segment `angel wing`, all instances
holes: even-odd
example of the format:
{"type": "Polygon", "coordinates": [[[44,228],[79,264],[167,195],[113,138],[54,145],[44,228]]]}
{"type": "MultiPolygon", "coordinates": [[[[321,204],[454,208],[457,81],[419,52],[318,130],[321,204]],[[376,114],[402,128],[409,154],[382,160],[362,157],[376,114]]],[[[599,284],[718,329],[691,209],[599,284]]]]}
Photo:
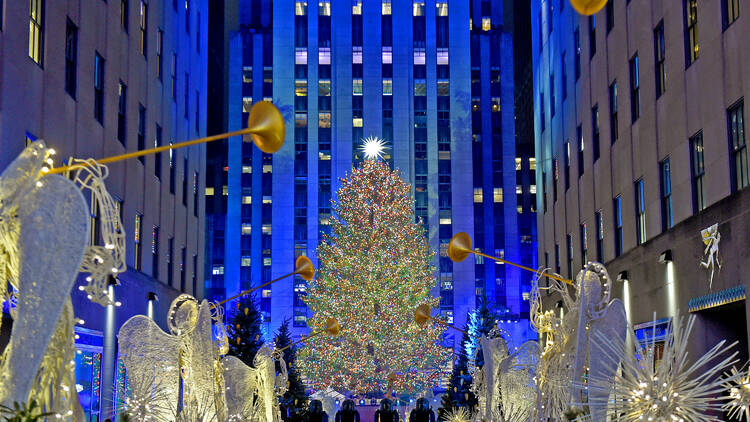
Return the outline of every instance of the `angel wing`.
{"type": "Polygon", "coordinates": [[[172,416],[172,409],[179,400],[181,369],[181,341],[180,337],[166,333],[148,317],[141,315],[136,315],[124,323],[119,332],[119,345],[120,355],[126,368],[129,386],[143,386],[133,390],[130,394],[143,397],[135,397],[144,400],[151,400],[153,409],[158,409],[156,417],[166,419],[172,416]]]}
{"type": "Polygon", "coordinates": [[[227,414],[240,420],[250,420],[253,413],[252,398],[257,387],[256,380],[256,370],[246,365],[239,359],[233,356],[224,356],[221,361],[224,371],[224,375],[226,386],[226,402],[227,414]]]}

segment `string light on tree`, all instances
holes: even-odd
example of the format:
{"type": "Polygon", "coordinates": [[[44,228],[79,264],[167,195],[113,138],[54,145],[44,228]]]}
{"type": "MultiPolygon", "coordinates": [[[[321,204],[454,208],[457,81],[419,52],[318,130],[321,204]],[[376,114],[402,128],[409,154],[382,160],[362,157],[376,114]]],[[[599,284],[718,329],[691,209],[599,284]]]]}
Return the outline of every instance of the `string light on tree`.
{"type": "Polygon", "coordinates": [[[323,390],[327,387],[356,394],[383,393],[416,393],[431,388],[439,382],[440,370],[451,357],[450,350],[439,345],[444,329],[440,324],[426,324],[424,328],[413,322],[414,309],[421,305],[437,307],[439,299],[431,296],[430,291],[435,285],[433,257],[421,223],[415,220],[410,186],[402,180],[397,171],[391,171],[386,163],[380,160],[365,160],[360,168],[355,169],[342,183],[333,206],[330,235],[325,234],[317,253],[320,265],[317,277],[310,285],[305,301],[314,314],[310,321],[311,330],[318,331],[326,326],[326,318],[334,317],[342,326],[339,337],[322,336],[309,340],[299,353],[298,364],[310,387],[323,390]]]}

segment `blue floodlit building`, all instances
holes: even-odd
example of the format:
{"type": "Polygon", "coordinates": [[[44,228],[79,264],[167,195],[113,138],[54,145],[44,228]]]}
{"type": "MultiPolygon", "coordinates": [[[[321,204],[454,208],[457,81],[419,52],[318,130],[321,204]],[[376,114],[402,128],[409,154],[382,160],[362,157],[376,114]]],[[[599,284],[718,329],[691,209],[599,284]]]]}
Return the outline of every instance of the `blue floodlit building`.
{"type": "MultiPolygon", "coordinates": [[[[212,275],[206,286],[207,294],[222,298],[290,272],[297,255],[315,256],[321,233],[329,229],[331,207],[340,179],[363,159],[359,150],[363,137],[383,137],[390,147],[385,158],[414,188],[415,214],[422,218],[436,257],[437,278],[434,293],[441,296],[440,313],[457,326],[464,326],[467,313],[485,296],[506,320],[528,319],[528,301],[524,300],[531,276],[512,267],[472,258],[454,265],[447,256],[447,244],[455,232],[468,231],[477,250],[536,267],[535,200],[535,161],[531,133],[516,137],[514,66],[513,2],[478,0],[469,2],[332,0],[315,3],[284,1],[243,0],[213,2],[209,46],[218,63],[209,64],[209,77],[218,83],[209,93],[209,133],[244,128],[249,109],[256,101],[273,100],[286,118],[287,132],[285,146],[272,157],[237,139],[209,146],[207,181],[207,265],[212,275]]],[[[276,329],[286,317],[293,320],[294,334],[304,334],[310,312],[302,301],[307,283],[296,277],[276,283],[257,294],[269,333],[276,329]]]]}

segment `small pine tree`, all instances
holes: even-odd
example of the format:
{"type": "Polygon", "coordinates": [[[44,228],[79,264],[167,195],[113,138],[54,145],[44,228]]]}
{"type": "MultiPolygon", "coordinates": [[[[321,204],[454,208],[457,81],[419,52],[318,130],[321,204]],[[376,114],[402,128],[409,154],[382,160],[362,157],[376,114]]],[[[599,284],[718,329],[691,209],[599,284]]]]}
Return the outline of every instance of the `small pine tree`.
{"type": "Polygon", "coordinates": [[[447,391],[442,397],[440,406],[437,411],[437,416],[438,420],[442,421],[446,419],[447,414],[457,407],[457,403],[456,403],[451,399],[451,395],[447,391]]]}
{"type": "Polygon", "coordinates": [[[487,304],[487,298],[484,297],[479,306],[469,314],[467,331],[470,333],[471,337],[467,339],[468,343],[462,343],[467,350],[467,357],[472,360],[475,349],[477,351],[475,365],[481,368],[484,364],[484,358],[479,340],[480,337],[489,333],[495,326],[496,315],[490,310],[487,304]]]}
{"type": "Polygon", "coordinates": [[[238,301],[230,322],[227,327],[227,331],[229,342],[229,355],[235,356],[248,366],[253,366],[253,360],[257,352],[262,346],[264,342],[263,334],[261,330],[262,316],[255,306],[255,298],[250,296],[245,296],[238,301]]]}
{"type": "Polygon", "coordinates": [[[457,357],[452,370],[447,394],[455,405],[453,407],[466,407],[473,410],[477,403],[477,397],[472,393],[470,389],[473,382],[473,379],[468,369],[468,363],[469,357],[467,354],[468,347],[471,343],[471,338],[468,334],[468,323],[467,328],[464,333],[462,338],[461,345],[457,353],[457,357]]]}
{"type": "MultiPolygon", "coordinates": [[[[280,405],[283,420],[290,420],[291,416],[306,408],[308,398],[305,387],[300,378],[296,368],[296,361],[297,347],[293,346],[284,350],[284,360],[287,364],[288,378],[288,390],[280,399],[280,405]]],[[[284,320],[276,334],[275,343],[277,349],[281,349],[292,343],[289,328],[289,319],[284,320]]],[[[282,369],[277,367],[277,372],[282,369]]]]}

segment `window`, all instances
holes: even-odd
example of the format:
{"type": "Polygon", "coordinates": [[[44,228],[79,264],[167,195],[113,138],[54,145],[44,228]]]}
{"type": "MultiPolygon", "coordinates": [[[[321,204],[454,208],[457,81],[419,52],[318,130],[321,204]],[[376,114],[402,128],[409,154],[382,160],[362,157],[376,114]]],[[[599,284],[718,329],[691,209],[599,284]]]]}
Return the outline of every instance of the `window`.
{"type": "Polygon", "coordinates": [[[654,30],[654,41],[655,63],[656,93],[657,100],[664,92],[666,88],[665,50],[664,26],[663,19],[656,27],[654,30]]]}
{"type": "Polygon", "coordinates": [[[549,79],[550,85],[550,101],[551,117],[555,117],[555,97],[554,80],[554,76],[555,75],[551,74],[549,79]]]}
{"type": "Polygon", "coordinates": [[[183,167],[182,190],[182,204],[187,207],[187,188],[188,166],[188,160],[186,156],[183,161],[183,167]]]}
{"type": "Polygon", "coordinates": [[[101,124],[103,124],[104,104],[103,92],[104,90],[104,81],[105,61],[99,53],[95,53],[94,80],[94,118],[101,124]]]}
{"type": "Polygon", "coordinates": [[[631,96],[631,113],[632,121],[634,122],[640,117],[640,96],[639,73],[639,60],[637,52],[630,60],[629,64],[630,74],[631,96]]]}
{"type": "MultiPolygon", "coordinates": [[[[67,19],[66,26],[65,55],[65,90],[72,98],[76,99],[77,71],[77,53],[78,29],[69,18],[67,19]]],[[[2,3],[0,1],[0,7],[2,7],[2,3]]]]}
{"type": "Polygon", "coordinates": [[[704,164],[704,151],[702,131],[699,131],[690,138],[691,158],[692,193],[693,203],[693,212],[696,213],[704,209],[706,205],[705,199],[704,182],[705,169],[704,164]]]}
{"type": "Polygon", "coordinates": [[[142,214],[136,213],[135,217],[134,240],[134,268],[140,271],[142,268],[142,252],[141,248],[142,230],[142,214]]]}
{"type": "Polygon", "coordinates": [[[661,198],[662,220],[662,231],[665,231],[673,226],[673,212],[672,203],[671,180],[671,175],[670,162],[669,158],[665,158],[660,164],[661,184],[661,198]]]}
{"type": "Polygon", "coordinates": [[[724,27],[725,29],[738,19],[739,15],[739,0],[722,0],[724,20],[724,27]]]}
{"type": "Polygon", "coordinates": [[[614,217],[615,237],[614,242],[615,240],[615,257],[621,256],[623,249],[623,232],[622,209],[622,199],[619,194],[613,201],[614,217]]]}
{"type": "Polygon", "coordinates": [[[196,133],[200,133],[200,92],[196,89],[195,96],[195,129],[196,133]]]}
{"type": "Polygon", "coordinates": [[[613,28],[614,26],[614,1],[608,1],[606,5],[606,11],[605,9],[606,17],[606,29],[608,35],[613,28]]]}
{"type": "Polygon", "coordinates": [[[186,248],[183,246],[181,249],[181,254],[179,266],[180,272],[180,290],[185,293],[186,287],[186,264],[187,266],[186,259],[186,248]]]}
{"type": "Polygon", "coordinates": [[[193,214],[196,218],[198,216],[199,204],[199,192],[198,194],[199,186],[199,180],[200,180],[198,172],[194,171],[193,174],[193,214]]]}
{"type": "Polygon", "coordinates": [[[595,213],[596,227],[596,244],[597,262],[604,262],[604,235],[603,222],[602,211],[600,210],[595,213]]]}
{"type": "Polygon", "coordinates": [[[190,0],[185,0],[185,29],[188,34],[190,31],[190,0]]]}
{"type": "Polygon", "coordinates": [[[156,74],[157,78],[161,81],[163,72],[163,39],[164,33],[162,29],[159,29],[157,33],[156,54],[156,74]]]}
{"type": "Polygon", "coordinates": [[[140,26],[139,30],[140,36],[140,51],[144,58],[147,54],[147,17],[148,7],[147,0],[141,0],[140,5],[140,18],[139,22],[140,26]]]}
{"type": "Polygon", "coordinates": [[[743,115],[744,111],[743,100],[740,101],[727,110],[729,130],[728,129],[731,160],[730,166],[731,172],[732,191],[734,192],[748,186],[748,172],[747,151],[744,132],[744,119],[743,115]]]}
{"type": "MultiPolygon", "coordinates": [[[[169,151],[169,190],[171,194],[175,194],[176,173],[175,152],[171,148],[169,151]]],[[[173,142],[170,142],[169,145],[173,145],[173,142]]]]}
{"type": "Polygon", "coordinates": [[[172,59],[171,78],[171,83],[172,97],[173,101],[176,101],[177,93],[177,85],[176,87],[177,81],[176,77],[177,71],[177,54],[173,53],[172,59]]]}
{"type": "Polygon", "coordinates": [[[153,226],[152,233],[152,275],[154,279],[159,279],[159,234],[160,228],[157,226],[153,226]]]}
{"type": "MultiPolygon", "coordinates": [[[[162,159],[161,153],[157,153],[155,156],[154,174],[157,179],[161,179],[162,159]]],[[[154,148],[158,148],[158,147],[162,146],[162,128],[159,124],[155,124],[155,129],[154,148]]]]}
{"type": "Polygon", "coordinates": [[[540,91],[540,118],[541,130],[542,132],[546,130],[546,119],[545,112],[544,97],[544,93],[540,91]]]}
{"type": "MultiPolygon", "coordinates": [[[[138,135],[137,144],[138,150],[140,151],[145,149],[146,127],[146,111],[145,107],[141,104],[139,104],[138,123],[138,135]]],[[[143,156],[138,157],[139,161],[143,164],[145,161],[145,157],[143,156]]]]}
{"type": "Polygon", "coordinates": [[[123,30],[127,33],[129,28],[129,0],[120,0],[120,16],[121,26],[123,30]]]}
{"type": "Polygon", "coordinates": [[[612,145],[617,141],[618,137],[618,108],[617,83],[615,79],[609,87],[609,95],[610,117],[610,139],[612,145]]]}
{"type": "Polygon", "coordinates": [[[685,0],[685,16],[686,22],[685,37],[686,59],[686,65],[689,66],[699,58],[699,47],[697,17],[697,0],[685,0]]]}
{"type": "Polygon", "coordinates": [[[573,34],[573,43],[576,50],[575,72],[576,82],[581,76],[581,34],[578,27],[573,34]]]}
{"type": "Polygon", "coordinates": [[[125,146],[126,144],[126,131],[127,125],[126,121],[127,99],[127,86],[120,80],[118,88],[118,123],[117,138],[120,143],[125,146]]]}
{"type": "Polygon", "coordinates": [[[600,155],[600,148],[599,141],[600,137],[599,122],[599,113],[598,104],[592,108],[592,136],[593,158],[594,163],[599,159],[600,155]]]}
{"type": "Polygon", "coordinates": [[[573,246],[572,235],[568,234],[566,235],[567,251],[567,266],[568,278],[571,279],[573,278],[573,246]]]}
{"type": "Polygon", "coordinates": [[[588,257],[587,234],[587,224],[583,222],[580,226],[580,233],[581,263],[583,267],[588,261],[588,257]]]}
{"type": "Polygon", "coordinates": [[[174,257],[174,238],[171,236],[168,240],[167,271],[167,284],[171,287],[173,287],[174,257]]]}
{"type": "Polygon", "coordinates": [[[561,83],[562,95],[563,102],[567,97],[567,76],[566,57],[566,53],[564,50],[561,55],[561,67],[562,79],[561,83]]]}
{"type": "Polygon", "coordinates": [[[559,274],[561,273],[560,256],[560,249],[559,244],[555,243],[555,273],[559,274]]]}
{"type": "Polygon", "coordinates": [[[189,102],[189,73],[185,71],[184,88],[184,118],[186,119],[188,118],[189,102]]]}
{"type": "Polygon", "coordinates": [[[639,245],[645,242],[646,238],[646,226],[645,203],[645,192],[643,179],[640,179],[635,182],[635,202],[636,224],[636,240],[639,245]]]}
{"type": "Polygon", "coordinates": [[[594,56],[596,52],[596,15],[589,15],[589,42],[590,58],[594,56]]]}
{"type": "Polygon", "coordinates": [[[564,176],[565,190],[567,191],[570,187],[570,161],[571,163],[570,156],[570,142],[569,140],[565,142],[564,148],[565,146],[564,157],[564,176]]]}
{"type": "Polygon", "coordinates": [[[581,125],[578,125],[577,130],[578,155],[578,176],[580,177],[583,175],[585,167],[584,162],[584,139],[581,125]]]}
{"type": "Polygon", "coordinates": [[[30,58],[39,65],[42,66],[44,41],[44,12],[45,0],[30,0],[29,29],[29,46],[28,53],[30,58]]]}

